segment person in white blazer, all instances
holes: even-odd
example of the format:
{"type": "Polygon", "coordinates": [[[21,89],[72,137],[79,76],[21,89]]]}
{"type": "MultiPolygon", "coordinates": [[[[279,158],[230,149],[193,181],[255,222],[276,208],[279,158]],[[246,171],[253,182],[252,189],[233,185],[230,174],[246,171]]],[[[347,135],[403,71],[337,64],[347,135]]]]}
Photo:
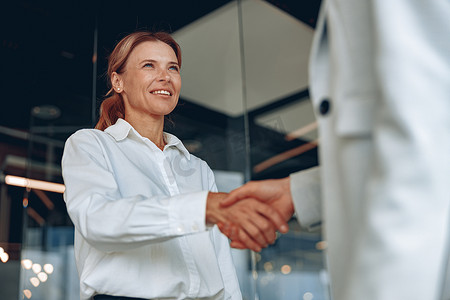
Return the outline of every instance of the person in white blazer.
{"type": "MultiPolygon", "coordinates": [[[[297,173],[283,179],[251,182],[232,192],[223,205],[229,205],[242,198],[253,197],[272,203],[288,218],[295,210],[300,224],[307,228],[322,223],[324,236],[328,246],[326,252],[331,284],[332,298],[336,300],[366,300],[441,299],[448,254],[450,195],[450,2],[442,0],[374,0],[323,0],[310,58],[310,92],[319,125],[319,155],[320,167],[297,173]]],[[[245,241],[234,241],[231,246],[245,248],[245,241]]]]}

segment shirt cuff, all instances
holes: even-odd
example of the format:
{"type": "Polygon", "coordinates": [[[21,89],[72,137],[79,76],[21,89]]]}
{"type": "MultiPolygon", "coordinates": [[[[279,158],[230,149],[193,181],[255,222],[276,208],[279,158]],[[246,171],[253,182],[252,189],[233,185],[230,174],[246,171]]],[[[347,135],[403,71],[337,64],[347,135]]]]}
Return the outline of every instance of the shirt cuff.
{"type": "Polygon", "coordinates": [[[205,220],[206,208],[206,203],[208,191],[200,191],[202,192],[197,192],[179,195],[170,199],[169,210],[169,222],[174,235],[181,235],[201,232],[206,230],[205,220]]]}
{"type": "Polygon", "coordinates": [[[293,200],[297,219],[302,228],[309,230],[313,230],[320,226],[322,218],[321,203],[320,176],[320,169],[316,167],[310,169],[291,174],[290,176],[291,184],[291,193],[293,200]]]}

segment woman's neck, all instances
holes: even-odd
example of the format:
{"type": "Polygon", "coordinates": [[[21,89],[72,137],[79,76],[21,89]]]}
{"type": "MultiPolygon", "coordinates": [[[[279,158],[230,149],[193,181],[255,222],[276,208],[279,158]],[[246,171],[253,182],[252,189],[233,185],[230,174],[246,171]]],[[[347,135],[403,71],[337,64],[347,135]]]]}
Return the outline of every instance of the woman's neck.
{"type": "Polygon", "coordinates": [[[136,117],[125,114],[125,120],[132,125],[135,130],[142,136],[147,138],[155,144],[159,149],[163,150],[166,144],[164,140],[163,134],[164,122],[164,116],[159,116],[155,118],[151,116],[147,116],[143,118],[141,117],[136,117]]]}

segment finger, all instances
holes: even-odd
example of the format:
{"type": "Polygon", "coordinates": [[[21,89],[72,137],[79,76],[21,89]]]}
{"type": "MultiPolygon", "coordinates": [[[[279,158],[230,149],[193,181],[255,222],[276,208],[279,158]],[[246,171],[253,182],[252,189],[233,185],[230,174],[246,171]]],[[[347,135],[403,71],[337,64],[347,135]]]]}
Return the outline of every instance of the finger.
{"type": "Polygon", "coordinates": [[[239,230],[239,240],[243,241],[241,236],[241,232],[245,232],[245,235],[251,237],[251,240],[257,243],[261,248],[265,248],[270,243],[270,239],[267,239],[264,230],[271,226],[270,221],[259,215],[254,213],[249,213],[251,214],[245,216],[240,223],[241,230],[239,230]]]}
{"type": "Polygon", "coordinates": [[[260,252],[262,248],[259,244],[252,239],[245,231],[241,230],[239,230],[239,242],[241,242],[245,247],[246,248],[250,249],[256,252],[260,252]]]}
{"type": "Polygon", "coordinates": [[[220,231],[225,235],[231,240],[237,240],[238,238],[238,233],[239,229],[236,225],[229,222],[224,222],[226,223],[219,222],[217,225],[220,231]]]}
{"type": "Polygon", "coordinates": [[[242,242],[238,241],[231,241],[230,246],[230,247],[238,249],[248,249],[242,242]]]}
{"type": "Polygon", "coordinates": [[[230,230],[229,226],[228,226],[221,222],[219,222],[216,224],[220,231],[229,238],[230,238],[230,230]]]}
{"type": "Polygon", "coordinates": [[[226,197],[219,202],[222,207],[226,207],[231,205],[242,199],[249,197],[252,193],[253,187],[252,189],[253,184],[250,182],[230,192],[227,197],[226,197]]]}
{"type": "Polygon", "coordinates": [[[287,233],[289,229],[289,228],[287,223],[278,211],[270,206],[260,203],[255,208],[258,212],[260,214],[266,218],[271,221],[272,224],[282,233],[287,233]]]}
{"type": "Polygon", "coordinates": [[[270,220],[258,212],[263,210],[267,207],[265,213],[269,215],[271,211],[275,211],[271,207],[266,204],[261,203],[254,199],[247,199],[240,202],[228,209],[232,211],[232,222],[237,225],[243,230],[245,231],[246,235],[250,236],[252,240],[259,244],[260,247],[265,247],[269,244],[272,244],[275,240],[276,236],[276,232],[275,228],[270,220]],[[256,209],[259,208],[259,211],[256,209]]]}
{"type": "Polygon", "coordinates": [[[243,245],[244,249],[250,249],[257,252],[261,251],[261,248],[263,248],[267,246],[264,239],[260,237],[259,241],[255,239],[255,234],[251,232],[254,231],[258,232],[258,229],[251,224],[246,223],[245,226],[249,227],[248,231],[244,230],[243,227],[239,227],[235,225],[233,226],[232,227],[232,233],[233,237],[232,242],[238,242],[243,245]]]}
{"type": "Polygon", "coordinates": [[[228,222],[226,223],[219,222],[217,225],[221,232],[227,236],[231,241],[230,245],[232,248],[243,249],[250,249],[254,251],[260,251],[261,247],[250,238],[249,236],[245,237],[245,234],[239,234],[239,228],[235,225],[228,222]],[[245,243],[240,241],[239,240],[240,237],[245,239],[248,237],[248,239],[245,243]]]}
{"type": "MultiPolygon", "coordinates": [[[[273,244],[276,238],[276,229],[270,220],[263,216],[256,213],[252,214],[250,219],[253,224],[258,230],[260,235],[264,238],[265,244],[266,245],[268,245],[273,244]]],[[[259,239],[254,238],[255,240],[260,241],[259,239]]],[[[259,245],[263,246],[261,243],[259,245]]]]}
{"type": "Polygon", "coordinates": [[[245,198],[245,194],[241,194],[240,191],[235,190],[235,191],[230,192],[227,197],[226,197],[220,201],[220,206],[223,207],[227,207],[239,201],[240,200],[245,198]]]}

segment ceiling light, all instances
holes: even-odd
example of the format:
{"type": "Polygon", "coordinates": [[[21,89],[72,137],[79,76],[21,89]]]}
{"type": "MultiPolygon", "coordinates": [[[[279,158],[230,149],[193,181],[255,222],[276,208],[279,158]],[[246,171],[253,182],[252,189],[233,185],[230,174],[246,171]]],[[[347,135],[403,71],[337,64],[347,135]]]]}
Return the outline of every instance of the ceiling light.
{"type": "Polygon", "coordinates": [[[16,186],[29,188],[47,191],[59,193],[64,193],[66,187],[62,184],[44,181],[32,179],[29,179],[22,177],[10,175],[6,175],[4,180],[6,184],[16,186]]]}

